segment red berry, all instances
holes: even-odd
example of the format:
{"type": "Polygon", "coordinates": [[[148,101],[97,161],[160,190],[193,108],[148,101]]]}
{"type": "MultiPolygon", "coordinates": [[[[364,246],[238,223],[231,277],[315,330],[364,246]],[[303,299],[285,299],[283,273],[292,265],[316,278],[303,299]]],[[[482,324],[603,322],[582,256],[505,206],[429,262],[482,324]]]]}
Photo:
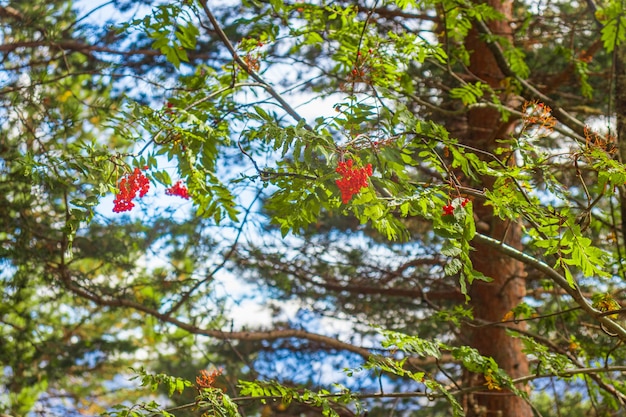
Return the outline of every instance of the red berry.
{"type": "Polygon", "coordinates": [[[147,177],[143,174],[139,168],[134,168],[132,173],[123,177],[120,181],[118,185],[119,192],[115,196],[113,212],[120,213],[118,212],[130,211],[134,206],[133,200],[139,191],[139,197],[145,196],[149,190],[150,185],[147,177]]]}
{"type": "Polygon", "coordinates": [[[185,186],[181,180],[179,180],[171,187],[167,189],[166,190],[166,195],[169,195],[178,196],[184,199],[188,199],[190,198],[187,187],[185,186]]]}
{"type": "Polygon", "coordinates": [[[341,179],[336,180],[336,184],[340,190],[342,197],[342,201],[345,205],[350,201],[353,196],[358,193],[361,189],[369,186],[368,179],[373,173],[372,165],[370,164],[362,168],[353,167],[353,163],[352,159],[347,161],[340,161],[335,171],[343,176],[341,179]]]}

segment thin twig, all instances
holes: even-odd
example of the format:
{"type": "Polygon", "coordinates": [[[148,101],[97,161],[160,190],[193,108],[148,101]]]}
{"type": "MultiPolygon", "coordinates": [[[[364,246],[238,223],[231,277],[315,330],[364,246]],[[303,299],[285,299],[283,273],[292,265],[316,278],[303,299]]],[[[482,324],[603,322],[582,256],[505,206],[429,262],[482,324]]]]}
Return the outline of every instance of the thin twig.
{"type": "Polygon", "coordinates": [[[183,294],[179,300],[166,314],[170,315],[177,311],[191,296],[199,287],[213,278],[219,270],[220,271],[225,265],[234,254],[245,225],[247,224],[247,220],[253,206],[257,201],[262,193],[263,189],[259,189],[257,193],[250,204],[247,208],[244,216],[239,226],[233,243],[230,248],[228,253],[224,257],[221,262],[210,271],[205,278],[200,280],[193,285],[187,292],[183,294]]]}
{"type": "Polygon", "coordinates": [[[279,103],[283,110],[298,122],[304,121],[304,127],[309,130],[313,129],[307,124],[305,119],[269,84],[244,61],[238,54],[236,50],[222,29],[219,23],[208,7],[206,0],[200,0],[200,4],[218,36],[233,58],[234,61],[256,81],[261,84],[266,91],[279,103]]]}

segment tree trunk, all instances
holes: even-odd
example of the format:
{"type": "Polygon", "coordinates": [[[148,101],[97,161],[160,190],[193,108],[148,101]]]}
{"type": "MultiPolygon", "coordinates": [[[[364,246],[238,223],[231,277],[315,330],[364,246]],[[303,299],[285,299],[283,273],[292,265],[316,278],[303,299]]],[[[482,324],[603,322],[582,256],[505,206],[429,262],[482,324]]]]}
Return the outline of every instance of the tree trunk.
{"type": "MultiPolygon", "coordinates": [[[[616,45],[615,58],[615,70],[614,77],[615,87],[614,95],[616,122],[616,131],[619,153],[619,159],[622,164],[626,163],[626,45],[616,45]]],[[[626,249],[626,185],[619,187],[622,227],[622,244],[626,249]]]]}
{"type": "MultiPolygon", "coordinates": [[[[490,283],[475,281],[470,289],[471,303],[475,319],[498,323],[513,308],[521,302],[525,294],[524,268],[522,264],[489,247],[474,242],[473,265],[476,270],[493,279],[490,283]]],[[[482,355],[492,357],[503,370],[512,378],[528,375],[528,361],[519,340],[507,336],[503,328],[492,326],[475,328],[467,328],[470,344],[480,351],[482,355]]],[[[505,390],[492,389],[487,391],[477,391],[464,398],[467,416],[531,417],[532,413],[530,406],[522,399],[505,390]]],[[[502,145],[495,140],[507,137],[513,129],[513,123],[502,123],[498,110],[487,108],[477,108],[469,111],[467,118],[467,132],[462,141],[468,145],[489,152],[502,145]]],[[[477,30],[472,30],[466,40],[465,46],[471,55],[469,70],[481,80],[495,89],[500,89],[504,77],[486,43],[481,40],[477,30]]],[[[494,218],[492,208],[477,200],[474,205],[475,215],[490,227],[487,234],[516,248],[521,248],[521,229],[519,224],[494,218]]],[[[487,0],[488,4],[503,14],[504,20],[488,22],[493,34],[511,37],[512,0],[487,0]]],[[[469,375],[470,385],[485,385],[485,378],[481,375],[469,375]]],[[[487,177],[482,184],[489,189],[493,182],[487,177]]],[[[507,97],[500,97],[504,102],[507,97]]]]}

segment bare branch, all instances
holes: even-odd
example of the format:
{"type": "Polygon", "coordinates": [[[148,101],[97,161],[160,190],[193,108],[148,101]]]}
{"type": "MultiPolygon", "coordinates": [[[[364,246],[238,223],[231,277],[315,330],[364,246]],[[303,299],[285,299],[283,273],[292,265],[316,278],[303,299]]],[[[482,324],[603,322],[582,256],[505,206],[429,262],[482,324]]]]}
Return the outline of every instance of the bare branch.
{"type": "MultiPolygon", "coordinates": [[[[21,48],[27,48],[31,49],[43,47],[47,47],[77,52],[89,55],[94,52],[100,52],[114,55],[131,56],[137,55],[148,56],[159,56],[163,55],[159,50],[151,49],[119,50],[104,46],[92,45],[76,40],[61,40],[57,41],[41,40],[39,41],[25,41],[8,43],[0,45],[0,52],[9,53],[21,48]]],[[[193,51],[189,51],[188,56],[193,59],[204,60],[211,58],[209,54],[194,53],[193,51]]]]}
{"type": "Polygon", "coordinates": [[[171,324],[192,334],[207,336],[222,340],[245,340],[250,341],[273,340],[291,338],[297,338],[319,343],[338,350],[342,350],[354,353],[366,359],[372,355],[369,349],[353,345],[324,335],[313,333],[298,329],[284,329],[264,331],[235,331],[229,332],[212,329],[203,329],[163,313],[153,308],[128,299],[100,295],[92,292],[74,283],[68,270],[62,265],[59,270],[63,282],[66,288],[78,296],[91,301],[101,306],[130,308],[147,314],[165,323],[171,324]]]}
{"type": "Polygon", "coordinates": [[[22,13],[12,7],[8,6],[0,6],[0,17],[4,18],[5,17],[10,17],[16,20],[20,20],[20,21],[24,19],[24,17],[22,13]]]}

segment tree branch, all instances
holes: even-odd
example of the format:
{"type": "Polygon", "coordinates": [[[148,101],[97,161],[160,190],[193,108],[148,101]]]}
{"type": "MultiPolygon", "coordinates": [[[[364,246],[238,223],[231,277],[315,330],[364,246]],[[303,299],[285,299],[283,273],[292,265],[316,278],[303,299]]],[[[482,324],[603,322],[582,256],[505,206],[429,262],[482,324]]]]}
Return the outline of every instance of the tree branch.
{"type": "MultiPolygon", "coordinates": [[[[147,56],[159,56],[164,55],[159,50],[149,49],[123,50],[119,50],[104,46],[92,45],[76,40],[61,40],[57,41],[43,40],[38,41],[25,41],[8,43],[0,45],[0,52],[9,53],[21,48],[27,48],[31,49],[43,47],[47,47],[78,52],[86,55],[90,55],[94,52],[99,52],[113,55],[130,56],[138,55],[147,56]]],[[[195,53],[191,50],[188,54],[190,58],[204,60],[211,58],[208,54],[195,53]]]]}
{"type": "Polygon", "coordinates": [[[206,15],[213,26],[218,36],[233,58],[234,61],[251,76],[254,80],[263,85],[264,89],[279,103],[283,110],[298,122],[302,121],[305,122],[304,127],[311,131],[312,129],[306,122],[306,121],[280,94],[257,73],[249,67],[238,54],[234,47],[222,29],[217,20],[208,7],[206,0],[200,0],[200,3],[206,15]]]}
{"type": "Polygon", "coordinates": [[[16,20],[22,21],[24,18],[23,14],[19,11],[10,6],[0,6],[0,18],[8,17],[12,18],[16,20]]]}
{"type": "Polygon", "coordinates": [[[234,254],[237,247],[245,225],[247,224],[247,220],[252,208],[260,197],[263,189],[259,189],[249,205],[245,210],[245,214],[237,230],[236,236],[228,252],[223,258],[221,262],[210,271],[205,278],[200,280],[196,283],[187,291],[182,295],[180,299],[166,314],[170,315],[177,311],[191,296],[199,287],[213,278],[226,264],[234,254]]]}
{"type": "MultiPolygon", "coordinates": [[[[343,342],[335,338],[299,329],[282,329],[263,331],[225,331],[214,329],[204,329],[160,312],[156,309],[142,304],[132,300],[97,294],[78,285],[71,279],[70,271],[62,263],[57,269],[62,282],[67,289],[83,299],[91,301],[97,305],[116,308],[129,308],[146,314],[155,318],[163,323],[171,324],[192,334],[210,337],[220,340],[266,341],[293,338],[315,342],[333,349],[354,353],[366,360],[374,353],[368,348],[360,347],[347,342],[343,342]]],[[[437,360],[432,357],[420,358],[412,357],[407,360],[408,364],[417,368],[434,364],[437,360]]],[[[449,354],[442,359],[448,363],[454,360],[449,354]]]]}
{"type": "Polygon", "coordinates": [[[504,52],[500,44],[494,40],[494,36],[488,26],[486,22],[480,19],[475,19],[474,22],[477,29],[487,40],[486,44],[492,53],[500,69],[505,76],[515,79],[522,87],[525,93],[533,99],[538,99],[550,107],[553,113],[560,121],[583,139],[585,135],[584,131],[585,125],[562,108],[557,105],[552,99],[541,92],[527,81],[518,76],[510,67],[504,54],[504,52]]]}
{"type": "MultiPolygon", "coordinates": [[[[417,300],[424,298],[439,300],[439,299],[461,301],[466,299],[459,290],[455,288],[445,291],[438,291],[434,290],[424,291],[420,288],[403,288],[383,286],[366,285],[357,280],[352,279],[348,282],[341,282],[325,273],[319,273],[314,271],[310,271],[301,265],[284,263],[273,263],[272,259],[261,258],[256,264],[250,262],[245,259],[240,261],[245,265],[264,268],[270,268],[275,271],[292,275],[305,284],[311,284],[327,290],[339,293],[346,292],[351,294],[368,295],[375,295],[391,297],[402,297],[417,300]],[[322,282],[314,280],[312,276],[320,276],[324,280],[322,282]]],[[[442,262],[435,262],[431,260],[423,260],[434,265],[440,265],[442,262]]],[[[378,280],[367,280],[367,282],[382,282],[379,278],[378,280]]]]}
{"type": "Polygon", "coordinates": [[[192,334],[207,336],[222,340],[245,340],[250,341],[273,340],[291,338],[298,338],[320,343],[329,347],[354,353],[367,360],[372,354],[369,349],[360,347],[323,335],[296,329],[284,329],[264,331],[235,331],[229,332],[212,329],[203,329],[163,313],[155,309],[129,299],[117,298],[96,294],[74,283],[67,269],[62,264],[58,269],[63,283],[67,289],[83,299],[89,300],[100,306],[130,308],[147,314],[165,323],[171,324],[192,334]]]}
{"type": "Polygon", "coordinates": [[[490,237],[478,233],[474,236],[474,240],[491,247],[542,272],[572,297],[581,308],[588,313],[608,330],[622,341],[626,341],[626,330],[616,322],[606,316],[600,311],[594,308],[584,297],[577,286],[572,287],[564,276],[546,264],[510,246],[490,237]]]}
{"type": "MultiPolygon", "coordinates": [[[[616,372],[626,372],[626,366],[614,366],[603,368],[582,368],[567,370],[554,374],[535,374],[517,378],[512,380],[513,385],[540,379],[558,377],[570,377],[576,375],[616,372]]],[[[447,394],[439,393],[416,391],[410,392],[388,392],[352,394],[351,397],[356,399],[411,398],[426,398],[430,399],[439,398],[445,398],[447,394]]],[[[255,400],[260,401],[280,401],[284,399],[281,395],[268,395],[266,396],[254,396],[232,397],[229,399],[234,402],[243,402],[255,400]]],[[[457,396],[465,393],[489,390],[486,385],[480,386],[480,385],[448,391],[453,395],[457,396]]],[[[197,406],[195,402],[164,409],[169,412],[176,411],[197,406]]],[[[338,398],[347,394],[343,391],[335,393],[320,394],[319,398],[338,398]]]]}

